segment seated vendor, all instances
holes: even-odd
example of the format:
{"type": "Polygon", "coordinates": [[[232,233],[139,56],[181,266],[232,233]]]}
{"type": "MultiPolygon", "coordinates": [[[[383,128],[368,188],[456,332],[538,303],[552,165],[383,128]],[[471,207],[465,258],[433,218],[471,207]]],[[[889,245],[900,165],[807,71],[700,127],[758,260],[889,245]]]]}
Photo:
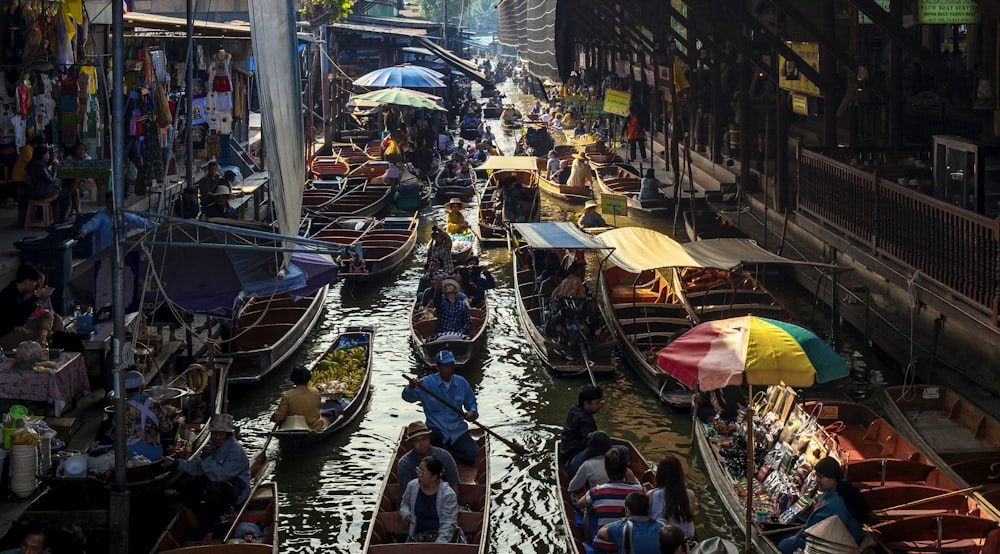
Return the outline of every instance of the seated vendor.
{"type": "Polygon", "coordinates": [[[584,228],[603,227],[608,226],[606,222],[596,209],[598,206],[597,202],[591,200],[586,202],[583,214],[578,218],[577,223],[579,227],[584,228]]]}
{"type": "Polygon", "coordinates": [[[163,448],[161,442],[161,433],[168,433],[173,430],[173,422],[160,403],[143,393],[144,379],[143,374],[137,371],[128,371],[125,376],[126,405],[125,418],[126,439],[130,457],[140,455],[153,462],[160,460],[163,456],[163,448]]]}
{"type": "Polygon", "coordinates": [[[446,232],[449,234],[463,233],[469,231],[469,226],[461,211],[466,205],[459,198],[453,198],[443,206],[448,212],[446,218],[446,232]]]}
{"type": "Polygon", "coordinates": [[[869,505],[858,489],[851,484],[844,481],[843,469],[838,461],[830,456],[818,461],[814,468],[817,479],[818,492],[821,493],[805,523],[800,530],[780,541],[777,549],[783,554],[791,554],[806,547],[805,530],[829,517],[838,516],[857,544],[863,540],[863,525],[871,519],[871,511],[869,505]]]}
{"type": "Polygon", "coordinates": [[[308,386],[311,376],[310,370],[303,366],[297,366],[291,370],[290,379],[295,387],[282,393],[278,407],[271,417],[272,421],[279,424],[283,422],[290,416],[303,416],[307,425],[315,432],[323,431],[327,423],[321,415],[321,409],[322,399],[319,391],[315,388],[308,386]]]}

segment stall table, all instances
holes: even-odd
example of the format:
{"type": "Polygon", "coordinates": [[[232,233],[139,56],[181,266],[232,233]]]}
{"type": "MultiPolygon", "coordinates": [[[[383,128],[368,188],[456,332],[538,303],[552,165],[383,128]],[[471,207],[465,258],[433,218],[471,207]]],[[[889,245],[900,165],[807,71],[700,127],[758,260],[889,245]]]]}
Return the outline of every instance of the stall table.
{"type": "Polygon", "coordinates": [[[50,372],[38,372],[24,364],[18,364],[14,358],[4,359],[3,370],[0,374],[0,397],[10,399],[45,402],[53,405],[55,417],[61,417],[63,410],[80,394],[89,394],[89,381],[82,354],[74,352],[64,352],[56,361],[59,365],[50,372]]]}

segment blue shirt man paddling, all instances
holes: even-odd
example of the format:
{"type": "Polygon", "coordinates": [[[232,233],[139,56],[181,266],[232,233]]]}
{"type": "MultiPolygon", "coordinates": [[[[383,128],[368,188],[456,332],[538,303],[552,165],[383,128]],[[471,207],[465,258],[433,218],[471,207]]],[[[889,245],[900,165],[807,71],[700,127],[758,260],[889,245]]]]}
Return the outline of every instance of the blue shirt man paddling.
{"type": "Polygon", "coordinates": [[[402,399],[410,403],[421,402],[423,407],[427,425],[431,432],[431,443],[436,446],[440,446],[451,453],[457,463],[473,465],[479,452],[479,447],[469,433],[467,421],[475,421],[478,417],[476,398],[469,383],[462,377],[455,374],[455,357],[449,350],[442,350],[435,357],[436,373],[421,379],[410,379],[408,385],[402,390],[402,399]],[[427,391],[448,402],[452,407],[446,405],[427,391]],[[462,412],[461,416],[456,409],[462,412]]]}

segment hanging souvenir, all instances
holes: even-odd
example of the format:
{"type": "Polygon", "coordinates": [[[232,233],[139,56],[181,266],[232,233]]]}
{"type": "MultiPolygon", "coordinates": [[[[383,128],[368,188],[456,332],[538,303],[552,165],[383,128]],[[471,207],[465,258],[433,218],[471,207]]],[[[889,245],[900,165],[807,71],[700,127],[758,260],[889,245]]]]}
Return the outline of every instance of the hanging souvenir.
{"type": "Polygon", "coordinates": [[[205,110],[206,98],[197,98],[192,100],[192,124],[195,125],[203,124],[206,122],[205,115],[205,110]]]}
{"type": "Polygon", "coordinates": [[[143,135],[143,128],[141,112],[139,109],[133,109],[131,118],[129,124],[129,135],[135,137],[143,135]]]}
{"type": "Polygon", "coordinates": [[[23,120],[28,120],[31,109],[31,88],[26,77],[17,87],[18,112],[23,120]]]}

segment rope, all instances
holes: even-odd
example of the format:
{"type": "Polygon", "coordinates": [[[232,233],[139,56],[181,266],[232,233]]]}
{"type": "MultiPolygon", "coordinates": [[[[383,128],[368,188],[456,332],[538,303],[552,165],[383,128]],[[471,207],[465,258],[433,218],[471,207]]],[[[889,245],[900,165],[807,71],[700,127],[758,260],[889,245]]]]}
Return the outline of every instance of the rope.
{"type": "Polygon", "coordinates": [[[915,270],[907,282],[907,289],[910,319],[909,338],[909,360],[903,375],[903,391],[897,400],[912,400],[915,393],[914,385],[916,378],[915,372],[916,368],[916,361],[914,353],[915,342],[914,337],[914,332],[917,303],[917,281],[922,274],[920,270],[915,270]]]}

